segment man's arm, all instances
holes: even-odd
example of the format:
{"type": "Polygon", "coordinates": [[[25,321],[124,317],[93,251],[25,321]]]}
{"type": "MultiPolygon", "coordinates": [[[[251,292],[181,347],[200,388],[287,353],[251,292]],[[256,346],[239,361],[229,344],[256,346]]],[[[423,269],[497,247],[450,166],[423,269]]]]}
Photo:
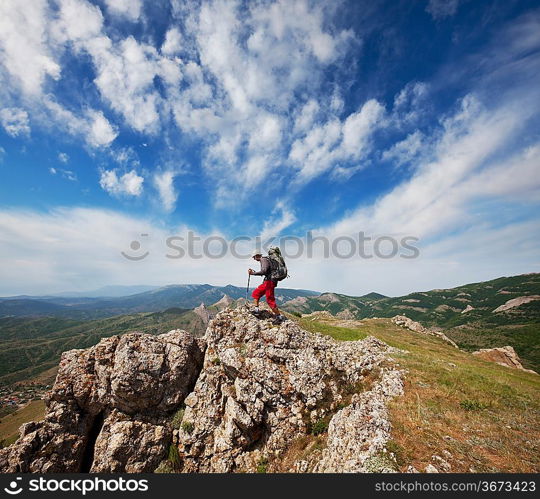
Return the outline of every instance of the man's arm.
{"type": "Polygon", "coordinates": [[[270,265],[267,257],[262,257],[260,261],[261,265],[261,270],[258,272],[254,272],[250,275],[266,276],[269,272],[270,268],[270,265]]]}

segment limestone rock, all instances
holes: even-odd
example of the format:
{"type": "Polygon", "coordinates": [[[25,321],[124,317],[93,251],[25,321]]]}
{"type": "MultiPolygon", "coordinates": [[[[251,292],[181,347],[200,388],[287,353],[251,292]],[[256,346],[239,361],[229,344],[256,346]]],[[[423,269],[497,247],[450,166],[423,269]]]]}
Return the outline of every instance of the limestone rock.
{"type": "Polygon", "coordinates": [[[62,355],[56,381],[46,400],[47,410],[43,421],[21,426],[19,441],[0,452],[0,472],[11,472],[151,471],[156,460],[161,458],[170,438],[170,431],[165,429],[169,414],[179,406],[190,391],[201,368],[204,344],[185,331],[176,330],[157,336],[139,333],[132,333],[103,339],[95,346],[85,350],[71,350],[62,355]]]}
{"type": "Polygon", "coordinates": [[[484,360],[494,362],[500,365],[526,371],[532,373],[537,374],[535,371],[523,368],[519,357],[512,346],[501,347],[486,349],[481,349],[471,353],[474,355],[484,360]]]}
{"type": "Polygon", "coordinates": [[[193,309],[193,312],[199,316],[205,326],[207,325],[210,319],[210,313],[203,302],[199,306],[193,309]]]}
{"type": "Polygon", "coordinates": [[[462,314],[467,313],[473,310],[474,310],[474,306],[473,308],[469,303],[461,312],[462,314]]]}
{"type": "Polygon", "coordinates": [[[219,309],[217,310],[222,310],[228,307],[232,304],[234,303],[234,301],[229,295],[225,294],[224,294],[222,298],[213,305],[219,309]]]}
{"type": "Polygon", "coordinates": [[[493,314],[494,313],[510,310],[511,309],[536,300],[540,300],[540,295],[531,295],[529,296],[524,296],[511,299],[507,301],[502,305],[493,310],[493,314]]]}
{"type": "Polygon", "coordinates": [[[182,472],[213,472],[254,471],[262,458],[271,462],[276,455],[282,455],[295,440],[304,437],[309,431],[310,425],[329,419],[328,438],[332,449],[322,461],[305,459],[291,465],[287,471],[328,471],[333,469],[331,461],[339,453],[341,461],[351,471],[362,471],[362,461],[384,446],[389,428],[383,407],[386,397],[400,392],[399,376],[391,369],[372,390],[353,399],[352,403],[338,412],[337,404],[346,401],[346,390],[363,383],[364,376],[379,366],[393,349],[373,337],[353,342],[337,342],[328,337],[308,333],[290,320],[275,328],[270,321],[256,319],[244,309],[223,311],[210,322],[205,338],[207,345],[203,369],[192,392],[185,400],[186,409],[179,437],[179,448],[182,472]],[[358,458],[357,436],[363,438],[367,448],[358,458]],[[360,425],[357,432],[352,423],[360,425]]]}
{"type": "Polygon", "coordinates": [[[458,349],[459,348],[456,343],[439,330],[431,328],[426,328],[419,323],[414,321],[406,316],[401,315],[397,315],[391,319],[393,323],[397,325],[418,333],[436,336],[438,337],[447,343],[458,349]]]}

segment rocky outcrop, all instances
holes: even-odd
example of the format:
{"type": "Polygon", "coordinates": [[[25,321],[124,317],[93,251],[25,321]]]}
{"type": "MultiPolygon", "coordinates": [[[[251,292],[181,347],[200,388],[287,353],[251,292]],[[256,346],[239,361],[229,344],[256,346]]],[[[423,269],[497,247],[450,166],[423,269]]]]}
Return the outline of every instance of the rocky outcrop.
{"type": "Polygon", "coordinates": [[[222,298],[213,305],[215,307],[219,310],[222,310],[228,307],[232,304],[234,303],[234,301],[229,295],[225,294],[224,294],[222,298]]]}
{"type": "Polygon", "coordinates": [[[200,317],[202,321],[205,326],[208,324],[211,315],[203,302],[199,306],[193,309],[193,312],[200,317]]]}
{"type": "Polygon", "coordinates": [[[56,381],[46,400],[47,411],[43,422],[23,424],[19,440],[12,446],[0,451],[0,472],[147,472],[155,468],[168,448],[171,434],[169,423],[170,414],[178,408],[192,388],[202,366],[204,343],[185,331],[176,330],[157,336],[135,333],[103,339],[99,344],[86,350],[71,350],[62,355],[56,381]]]}
{"type": "Polygon", "coordinates": [[[467,313],[473,310],[474,310],[474,306],[473,308],[469,303],[461,312],[461,314],[467,313]]]}
{"type": "Polygon", "coordinates": [[[418,333],[436,336],[456,348],[459,348],[457,344],[443,333],[436,329],[430,328],[426,328],[422,325],[405,316],[401,315],[397,315],[391,319],[393,323],[397,325],[418,333]]]}
{"type": "Polygon", "coordinates": [[[325,310],[322,311],[318,311],[312,312],[308,314],[302,314],[302,318],[304,318],[309,319],[313,321],[326,320],[334,320],[337,318],[329,312],[325,310]]]}
{"type": "Polygon", "coordinates": [[[484,360],[494,362],[500,365],[526,371],[530,373],[538,374],[535,371],[526,369],[522,365],[519,357],[512,346],[501,347],[486,349],[481,349],[471,353],[474,355],[484,360]]]}
{"type": "Polygon", "coordinates": [[[9,448],[0,451],[0,472],[152,472],[157,468],[185,472],[252,472],[263,466],[265,470],[286,472],[393,471],[392,463],[382,458],[391,428],[386,407],[388,399],[402,393],[402,371],[397,370],[390,355],[396,350],[371,336],[359,341],[339,342],[328,337],[303,331],[293,320],[277,326],[271,322],[272,314],[263,311],[262,318],[255,318],[246,306],[222,311],[210,321],[204,338],[197,339],[187,332],[178,330],[157,336],[135,333],[105,339],[88,350],[73,350],[63,354],[57,378],[47,400],[45,421],[23,425],[19,440],[9,448]],[[295,454],[295,446],[307,438],[312,444],[312,451],[295,454]]]}
{"type": "Polygon", "coordinates": [[[388,436],[389,426],[383,407],[387,396],[400,394],[401,373],[389,368],[377,386],[370,390],[365,377],[369,374],[376,378],[375,373],[388,358],[390,347],[373,337],[353,342],[340,342],[304,331],[294,322],[288,321],[277,327],[269,321],[256,319],[243,309],[224,311],[211,321],[205,337],[207,345],[203,369],[192,392],[185,400],[186,407],[178,441],[180,468],[183,472],[212,472],[255,471],[260,462],[268,463],[268,471],[334,471],[340,464],[350,471],[366,471],[363,466],[370,456],[382,449],[388,436]],[[306,437],[314,427],[328,427],[328,451],[312,460],[292,461],[284,470],[281,458],[298,439],[306,437]],[[365,393],[353,397],[355,392],[363,389],[365,393]],[[338,454],[340,461],[335,464],[338,454]]]}
{"type": "Polygon", "coordinates": [[[536,300],[540,300],[540,295],[531,295],[529,296],[524,296],[511,299],[507,301],[502,305],[493,310],[493,313],[503,312],[530,302],[536,300]]]}

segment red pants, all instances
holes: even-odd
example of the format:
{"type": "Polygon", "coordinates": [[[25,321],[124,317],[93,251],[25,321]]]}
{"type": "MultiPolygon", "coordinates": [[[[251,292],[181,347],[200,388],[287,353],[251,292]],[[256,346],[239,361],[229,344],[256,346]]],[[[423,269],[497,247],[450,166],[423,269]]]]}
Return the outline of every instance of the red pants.
{"type": "Polygon", "coordinates": [[[267,303],[272,309],[276,307],[276,303],[274,293],[274,289],[276,285],[275,281],[270,280],[266,280],[252,292],[252,297],[257,300],[259,300],[265,294],[267,303]]]}

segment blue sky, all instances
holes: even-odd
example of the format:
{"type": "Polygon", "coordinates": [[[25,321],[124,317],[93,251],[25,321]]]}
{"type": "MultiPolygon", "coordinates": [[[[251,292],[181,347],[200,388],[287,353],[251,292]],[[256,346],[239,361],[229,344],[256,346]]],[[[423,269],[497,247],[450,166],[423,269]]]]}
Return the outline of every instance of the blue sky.
{"type": "Polygon", "coordinates": [[[238,1],[35,0],[31,3],[3,0],[0,9],[0,295],[39,294],[88,289],[111,284],[161,284],[197,282],[244,284],[247,261],[234,258],[166,259],[166,237],[193,232],[203,237],[303,236],[308,230],[333,240],[361,232],[374,237],[416,237],[419,258],[291,258],[291,276],[286,286],[358,294],[375,291],[394,296],[416,290],[446,287],[518,273],[539,272],[540,132],[540,9],[536,2],[449,0],[323,2],[293,1],[238,1]],[[137,239],[149,257],[135,263],[120,256],[137,239]]]}

